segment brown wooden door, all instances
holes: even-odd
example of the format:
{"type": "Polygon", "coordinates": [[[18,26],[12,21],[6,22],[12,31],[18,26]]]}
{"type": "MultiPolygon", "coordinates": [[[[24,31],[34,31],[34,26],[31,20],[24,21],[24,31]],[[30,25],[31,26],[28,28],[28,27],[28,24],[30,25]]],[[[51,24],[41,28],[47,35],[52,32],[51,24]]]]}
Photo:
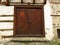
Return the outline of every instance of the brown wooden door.
{"type": "Polygon", "coordinates": [[[16,26],[15,35],[18,36],[41,36],[42,35],[43,37],[44,32],[44,30],[43,27],[44,29],[43,24],[44,24],[43,19],[43,14],[42,9],[29,8],[17,8],[16,11],[16,26]]]}

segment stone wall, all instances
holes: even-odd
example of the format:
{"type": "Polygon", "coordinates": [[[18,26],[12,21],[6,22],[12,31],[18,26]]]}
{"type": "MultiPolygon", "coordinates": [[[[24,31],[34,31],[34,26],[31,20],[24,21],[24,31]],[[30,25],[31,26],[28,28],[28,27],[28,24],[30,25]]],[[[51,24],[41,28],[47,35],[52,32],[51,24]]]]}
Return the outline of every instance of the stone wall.
{"type": "Polygon", "coordinates": [[[51,7],[52,11],[51,15],[60,15],[60,9],[59,11],[60,7],[60,4],[51,4],[51,7]]]}
{"type": "Polygon", "coordinates": [[[60,0],[47,0],[50,2],[60,2],[60,0]]]}
{"type": "MultiPolygon", "coordinates": [[[[12,16],[3,16],[6,15],[14,15],[14,6],[0,6],[0,21],[4,21],[11,20],[13,21],[14,19],[14,17],[12,16]]],[[[6,35],[5,36],[9,35],[13,35],[13,22],[4,22],[0,22],[0,36],[6,35]],[[12,30],[9,30],[10,29],[12,30]]]]}
{"type": "Polygon", "coordinates": [[[53,24],[53,28],[54,38],[57,39],[58,39],[57,29],[60,29],[60,2],[59,4],[60,0],[53,0],[55,1],[51,0],[53,1],[50,0],[50,3],[52,11],[51,12],[53,24]],[[51,4],[51,2],[52,2],[52,3],[51,4]],[[55,2],[55,3],[54,4],[54,2],[55,2]]]}
{"type": "Polygon", "coordinates": [[[52,17],[53,23],[53,28],[54,38],[57,39],[58,39],[58,36],[57,29],[60,29],[60,16],[52,16],[53,18],[52,17]]]}

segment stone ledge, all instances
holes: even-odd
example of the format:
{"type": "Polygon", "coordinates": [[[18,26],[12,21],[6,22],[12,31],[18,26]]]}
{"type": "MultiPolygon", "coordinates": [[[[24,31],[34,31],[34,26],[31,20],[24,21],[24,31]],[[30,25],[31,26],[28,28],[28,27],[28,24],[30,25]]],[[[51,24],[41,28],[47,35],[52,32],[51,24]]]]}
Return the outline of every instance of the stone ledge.
{"type": "Polygon", "coordinates": [[[50,15],[53,16],[60,16],[60,15],[50,15]]]}

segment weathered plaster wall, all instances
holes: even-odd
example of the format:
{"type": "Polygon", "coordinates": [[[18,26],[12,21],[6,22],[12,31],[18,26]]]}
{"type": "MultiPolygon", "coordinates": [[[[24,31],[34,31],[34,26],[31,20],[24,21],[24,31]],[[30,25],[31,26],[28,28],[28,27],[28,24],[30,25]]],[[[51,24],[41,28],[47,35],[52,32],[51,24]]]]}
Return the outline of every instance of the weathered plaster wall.
{"type": "Polygon", "coordinates": [[[44,6],[45,12],[44,11],[45,15],[44,14],[45,18],[45,28],[46,34],[46,38],[49,40],[53,39],[54,35],[53,36],[53,31],[52,26],[53,28],[52,23],[52,18],[51,13],[52,9],[51,11],[51,6],[49,2],[47,0],[47,4],[44,6]]]}
{"type": "Polygon", "coordinates": [[[51,15],[60,15],[60,4],[51,4],[51,7],[52,11],[51,15]]]}
{"type": "Polygon", "coordinates": [[[51,7],[52,11],[51,15],[53,15],[52,18],[53,24],[53,28],[54,38],[57,39],[58,39],[57,29],[60,29],[60,0],[49,0],[51,7]]]}
{"type": "Polygon", "coordinates": [[[50,2],[55,2],[59,3],[60,1],[60,0],[47,0],[50,2]]]}
{"type": "Polygon", "coordinates": [[[51,7],[52,11],[51,15],[53,15],[52,18],[53,23],[53,27],[54,37],[56,39],[58,39],[57,29],[60,29],[60,4],[53,4],[52,2],[51,7]]]}

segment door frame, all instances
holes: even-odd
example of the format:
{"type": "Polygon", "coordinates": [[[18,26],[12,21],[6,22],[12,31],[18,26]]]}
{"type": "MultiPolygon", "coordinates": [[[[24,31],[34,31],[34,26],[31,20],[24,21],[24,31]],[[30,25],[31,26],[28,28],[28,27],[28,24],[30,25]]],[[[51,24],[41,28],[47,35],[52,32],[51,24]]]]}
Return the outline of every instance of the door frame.
{"type": "MultiPolygon", "coordinates": [[[[44,19],[44,5],[18,5],[16,6],[15,4],[14,9],[14,25],[13,36],[17,35],[16,34],[17,21],[17,15],[16,17],[17,11],[16,12],[17,8],[31,8],[29,9],[33,8],[38,9],[42,9],[43,12],[41,13],[43,13],[42,18],[43,18],[42,21],[42,26],[43,34],[40,36],[37,37],[45,37],[45,32],[44,19]]],[[[24,37],[28,37],[26,36],[21,36],[24,37]]],[[[32,36],[27,36],[30,37],[32,36]]],[[[33,35],[32,37],[34,37],[33,35]]],[[[19,35],[19,37],[20,37],[20,36],[19,35]]],[[[36,36],[35,35],[35,37],[36,37],[36,36]]]]}

